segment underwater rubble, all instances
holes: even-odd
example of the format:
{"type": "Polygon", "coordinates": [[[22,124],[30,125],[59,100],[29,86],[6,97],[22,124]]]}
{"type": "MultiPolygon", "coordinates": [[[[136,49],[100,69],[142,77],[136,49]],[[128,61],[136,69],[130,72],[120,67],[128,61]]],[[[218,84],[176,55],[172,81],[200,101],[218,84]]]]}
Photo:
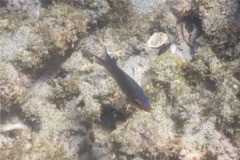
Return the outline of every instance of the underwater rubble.
{"type": "Polygon", "coordinates": [[[0,159],[21,160],[28,159],[32,160],[43,159],[100,160],[112,159],[117,160],[199,160],[203,159],[222,160],[238,160],[240,155],[240,3],[236,0],[215,0],[211,1],[201,0],[182,1],[176,0],[73,0],[69,1],[61,0],[1,0],[0,5],[0,133],[0,159]],[[127,97],[121,92],[120,88],[111,76],[100,65],[96,64],[92,54],[101,57],[103,45],[107,47],[108,51],[119,67],[141,85],[148,95],[152,110],[148,112],[139,109],[128,103],[127,97]],[[155,35],[164,37],[150,37],[155,35]]]}

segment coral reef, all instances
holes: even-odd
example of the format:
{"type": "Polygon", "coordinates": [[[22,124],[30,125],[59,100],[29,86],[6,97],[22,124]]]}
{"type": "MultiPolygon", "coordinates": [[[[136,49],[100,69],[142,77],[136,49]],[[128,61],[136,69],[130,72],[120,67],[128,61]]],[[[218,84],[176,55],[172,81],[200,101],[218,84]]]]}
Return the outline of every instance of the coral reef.
{"type": "Polygon", "coordinates": [[[27,88],[30,84],[30,82],[27,76],[17,72],[15,68],[11,65],[1,62],[0,65],[0,71],[1,75],[0,82],[0,91],[1,89],[0,98],[1,104],[4,106],[9,106],[20,103],[23,96],[27,92],[27,88]]]}
{"type": "Polygon", "coordinates": [[[239,14],[240,6],[237,0],[228,1],[222,0],[206,1],[152,0],[148,1],[136,0],[75,0],[71,1],[57,0],[38,0],[34,1],[26,0],[2,0],[0,4],[0,75],[0,159],[76,159],[85,160],[94,159],[98,160],[113,159],[131,160],[156,159],[163,160],[170,159],[191,160],[195,159],[238,160],[240,153],[240,69],[239,14]],[[123,95],[113,78],[106,73],[104,68],[94,62],[92,54],[101,56],[101,49],[103,45],[107,47],[112,58],[116,61],[117,65],[143,87],[150,99],[152,111],[146,112],[140,110],[128,103],[127,97],[123,95]],[[155,33],[162,33],[168,40],[161,48],[149,46],[148,39],[155,33]]]}
{"type": "Polygon", "coordinates": [[[212,2],[203,0],[199,2],[198,7],[199,11],[199,15],[201,19],[202,23],[202,27],[205,34],[209,40],[208,42],[212,44],[217,56],[222,59],[229,60],[238,59],[239,57],[239,52],[235,51],[235,49],[239,40],[240,30],[239,31],[239,26],[237,23],[236,15],[238,14],[240,5],[238,4],[240,3],[235,0],[231,1],[217,0],[211,1],[212,2]],[[224,4],[224,6],[222,9],[222,4],[224,4]]]}

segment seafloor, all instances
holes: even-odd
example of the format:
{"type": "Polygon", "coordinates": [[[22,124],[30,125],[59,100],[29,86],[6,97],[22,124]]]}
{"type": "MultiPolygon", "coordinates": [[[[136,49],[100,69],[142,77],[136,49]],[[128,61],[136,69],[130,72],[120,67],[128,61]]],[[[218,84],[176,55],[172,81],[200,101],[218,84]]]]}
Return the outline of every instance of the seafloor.
{"type": "Polygon", "coordinates": [[[0,0],[0,160],[161,160],[239,160],[240,151],[240,2],[235,0],[63,0],[0,0]],[[94,62],[92,54],[100,56],[105,45],[118,65],[122,69],[140,84],[144,85],[144,90],[148,93],[152,109],[148,112],[139,109],[127,103],[127,98],[121,91],[114,79],[106,72],[104,68],[94,62]],[[160,34],[168,38],[153,38],[149,42],[150,36],[160,34]]]}

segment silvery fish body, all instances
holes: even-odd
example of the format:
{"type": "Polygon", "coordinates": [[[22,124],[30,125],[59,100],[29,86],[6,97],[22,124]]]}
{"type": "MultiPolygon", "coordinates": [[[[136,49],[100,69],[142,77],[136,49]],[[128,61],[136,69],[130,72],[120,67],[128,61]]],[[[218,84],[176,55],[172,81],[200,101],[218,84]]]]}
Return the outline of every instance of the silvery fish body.
{"type": "Polygon", "coordinates": [[[96,59],[97,63],[105,67],[115,80],[123,92],[127,97],[131,104],[132,104],[137,107],[146,111],[150,111],[152,109],[151,108],[148,96],[144,93],[143,89],[139,86],[135,80],[130,77],[130,76],[117,66],[115,60],[110,57],[106,48],[104,50],[104,54],[101,58],[95,55],[94,56],[96,59]]]}

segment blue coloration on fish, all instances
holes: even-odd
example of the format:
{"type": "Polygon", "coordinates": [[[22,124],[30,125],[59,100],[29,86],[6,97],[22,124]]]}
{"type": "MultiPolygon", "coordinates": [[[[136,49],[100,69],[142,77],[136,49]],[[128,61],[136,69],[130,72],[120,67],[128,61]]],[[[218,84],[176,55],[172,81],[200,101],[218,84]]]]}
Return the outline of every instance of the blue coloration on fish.
{"type": "Polygon", "coordinates": [[[146,111],[150,111],[152,109],[151,108],[148,96],[144,93],[143,89],[126,73],[118,67],[115,61],[115,60],[110,57],[106,48],[104,50],[104,54],[101,58],[93,54],[96,59],[97,63],[104,66],[107,70],[112,76],[115,80],[123,92],[127,97],[129,99],[130,103],[137,107],[146,111]]]}

